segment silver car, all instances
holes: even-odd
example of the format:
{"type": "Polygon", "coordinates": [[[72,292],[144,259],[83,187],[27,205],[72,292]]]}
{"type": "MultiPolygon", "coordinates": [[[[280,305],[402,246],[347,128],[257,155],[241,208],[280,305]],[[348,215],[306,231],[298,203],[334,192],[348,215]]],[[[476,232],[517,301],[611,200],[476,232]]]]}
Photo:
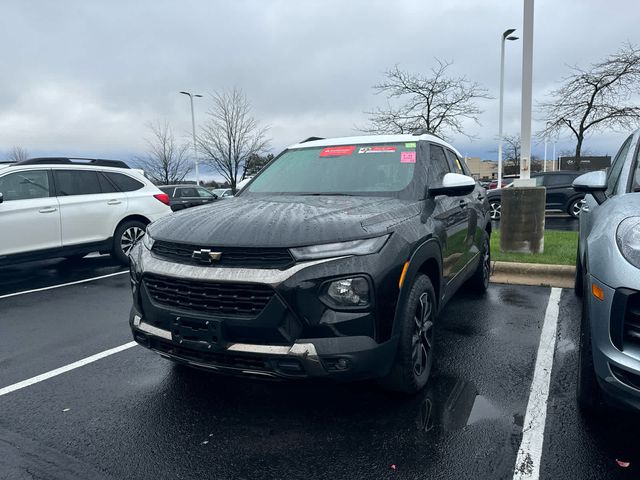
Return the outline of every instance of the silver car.
{"type": "Polygon", "coordinates": [[[640,410],[640,173],[639,152],[640,129],[625,140],[607,172],[601,171],[586,173],[573,182],[574,189],[587,193],[580,219],[580,236],[577,256],[575,290],[582,297],[583,307],[580,341],[580,356],[577,395],[579,405],[586,413],[597,413],[606,403],[640,410]]]}

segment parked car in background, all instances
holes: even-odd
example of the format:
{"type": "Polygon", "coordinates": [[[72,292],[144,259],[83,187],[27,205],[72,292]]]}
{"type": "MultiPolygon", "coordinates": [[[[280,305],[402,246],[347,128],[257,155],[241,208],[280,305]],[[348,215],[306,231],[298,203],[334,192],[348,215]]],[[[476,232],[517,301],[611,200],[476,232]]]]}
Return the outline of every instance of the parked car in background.
{"type": "MultiPolygon", "coordinates": [[[[583,172],[571,171],[557,171],[534,174],[530,177],[536,180],[536,185],[546,187],[546,210],[553,211],[560,211],[565,212],[575,218],[579,217],[584,201],[584,194],[575,190],[571,183],[583,172]]],[[[489,190],[487,196],[489,200],[492,220],[500,220],[501,216],[501,189],[489,190]]],[[[507,188],[513,185],[511,182],[508,186],[502,188],[507,188]]]]}
{"type": "MultiPolygon", "coordinates": [[[[516,178],[503,178],[501,184],[503,189],[504,188],[508,186],[511,185],[516,178]]],[[[497,189],[498,181],[496,180],[494,180],[490,182],[489,183],[487,188],[490,190],[497,189]]]]}
{"type": "Polygon", "coordinates": [[[170,206],[173,211],[178,211],[183,209],[202,205],[213,202],[218,199],[217,195],[203,187],[192,185],[168,185],[164,186],[159,186],[160,189],[169,196],[170,206]]]}
{"type": "Polygon", "coordinates": [[[233,196],[233,192],[231,188],[219,188],[211,191],[211,193],[215,194],[217,197],[221,199],[231,197],[233,196]]]}
{"type": "Polygon", "coordinates": [[[585,174],[574,181],[576,190],[586,193],[584,209],[580,217],[579,241],[576,264],[575,293],[582,297],[582,316],[580,340],[580,353],[577,398],[582,410],[588,413],[597,413],[607,404],[621,405],[640,410],[640,129],[626,139],[607,172],[597,171],[585,174]]]}
{"type": "Polygon", "coordinates": [[[483,293],[489,282],[491,225],[485,191],[474,181],[456,149],[436,136],[423,134],[366,136],[315,140],[293,145],[260,172],[237,196],[190,212],[186,211],[155,223],[131,258],[133,306],[129,319],[135,341],[173,361],[219,373],[291,379],[322,377],[344,381],[378,377],[390,389],[411,393],[426,385],[434,359],[434,332],[438,327],[438,313],[463,285],[483,293]]]}
{"type": "Polygon", "coordinates": [[[137,170],[129,169],[124,162],[111,160],[56,158],[37,158],[0,166],[0,264],[54,257],[80,258],[91,252],[111,253],[120,263],[127,264],[130,250],[144,235],[148,224],[171,213],[168,196],[156,187],[137,170]]]}

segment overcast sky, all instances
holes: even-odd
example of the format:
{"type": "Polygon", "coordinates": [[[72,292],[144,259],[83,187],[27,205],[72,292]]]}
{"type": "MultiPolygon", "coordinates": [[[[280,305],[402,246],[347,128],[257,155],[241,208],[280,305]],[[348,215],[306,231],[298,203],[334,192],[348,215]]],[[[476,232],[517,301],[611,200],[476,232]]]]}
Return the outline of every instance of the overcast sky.
{"type": "MultiPolygon", "coordinates": [[[[364,112],[385,100],[370,88],[383,78],[383,72],[395,64],[408,71],[427,72],[437,58],[455,62],[449,72],[481,83],[495,99],[482,102],[481,126],[469,125],[468,133],[478,138],[452,137],[452,141],[464,155],[495,158],[498,115],[499,49],[501,32],[512,26],[522,35],[522,0],[318,0],[86,1],[4,0],[0,6],[2,66],[0,80],[0,154],[17,145],[28,149],[32,155],[69,155],[129,158],[144,153],[148,122],[167,119],[179,137],[188,140],[191,132],[188,98],[178,92],[185,89],[206,95],[195,103],[196,123],[204,120],[211,92],[236,86],[244,90],[260,123],[270,125],[273,153],[308,136],[346,136],[356,133],[355,126],[367,124],[364,112]]],[[[534,103],[568,73],[567,64],[586,65],[616,51],[625,41],[638,42],[639,1],[635,0],[536,0],[534,46],[534,103]]],[[[505,134],[519,134],[520,126],[521,41],[507,42],[505,90],[505,134]]],[[[614,154],[626,133],[609,131],[589,137],[584,147],[593,154],[614,154]]],[[[574,147],[571,138],[560,138],[557,152],[574,147]]],[[[542,142],[534,145],[534,153],[542,156],[542,142]]]]}

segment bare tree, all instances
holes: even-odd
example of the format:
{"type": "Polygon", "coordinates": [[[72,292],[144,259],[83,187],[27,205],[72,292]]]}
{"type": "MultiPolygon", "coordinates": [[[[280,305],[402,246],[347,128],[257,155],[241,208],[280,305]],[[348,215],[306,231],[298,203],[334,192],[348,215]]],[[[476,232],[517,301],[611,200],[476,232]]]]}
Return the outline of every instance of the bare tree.
{"type": "Polygon", "coordinates": [[[630,129],[640,124],[640,107],[632,104],[632,97],[640,92],[640,49],[631,44],[626,44],[616,53],[607,57],[599,63],[592,64],[587,70],[574,66],[570,75],[563,79],[563,85],[550,93],[551,99],[538,105],[547,123],[541,134],[555,134],[568,128],[576,139],[575,157],[580,158],[586,133],[607,128],[617,128],[630,129]]]}
{"type": "Polygon", "coordinates": [[[8,160],[16,162],[26,160],[30,157],[27,149],[19,146],[14,146],[8,151],[7,156],[8,160]]]}
{"type": "Polygon", "coordinates": [[[178,144],[176,141],[171,128],[167,121],[159,122],[147,125],[151,132],[151,137],[147,139],[147,152],[145,156],[137,159],[140,165],[148,176],[154,183],[167,185],[182,182],[188,173],[192,170],[193,166],[191,160],[187,154],[189,147],[188,143],[178,144]]]}
{"type": "Polygon", "coordinates": [[[478,116],[483,112],[476,104],[476,100],[491,98],[479,84],[464,77],[449,77],[446,70],[453,64],[436,59],[437,65],[431,69],[431,76],[426,76],[402,71],[397,65],[393,68],[385,72],[385,80],[373,87],[377,94],[383,93],[387,95],[387,105],[368,112],[370,125],[359,130],[371,133],[409,133],[422,129],[444,137],[448,133],[460,133],[470,137],[464,131],[464,120],[472,120],[479,125],[478,116]]]}
{"type": "Polygon", "coordinates": [[[235,193],[238,178],[243,172],[247,161],[254,155],[259,155],[268,148],[269,142],[266,136],[268,127],[260,127],[251,113],[251,107],[244,93],[238,87],[230,91],[217,92],[211,95],[213,102],[213,107],[207,112],[208,117],[201,129],[201,133],[197,138],[197,144],[204,157],[203,161],[213,167],[231,186],[235,193]]]}

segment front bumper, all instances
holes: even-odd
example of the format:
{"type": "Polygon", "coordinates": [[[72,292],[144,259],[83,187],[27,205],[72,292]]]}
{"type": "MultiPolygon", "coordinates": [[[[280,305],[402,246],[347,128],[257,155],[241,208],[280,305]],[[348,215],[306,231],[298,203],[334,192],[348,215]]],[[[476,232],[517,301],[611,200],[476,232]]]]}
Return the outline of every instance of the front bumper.
{"type": "Polygon", "coordinates": [[[299,379],[313,377],[328,377],[338,380],[350,381],[384,376],[389,371],[397,346],[397,339],[393,338],[379,345],[371,337],[359,336],[328,338],[299,339],[291,345],[274,345],[235,343],[222,343],[201,341],[195,342],[176,338],[170,331],[156,327],[145,322],[140,313],[133,307],[130,316],[130,323],[135,341],[166,358],[195,367],[225,374],[290,379],[299,379]]]}
{"type": "Polygon", "coordinates": [[[341,380],[355,380],[380,377],[389,373],[397,348],[397,338],[390,333],[398,294],[397,283],[399,272],[393,255],[375,255],[334,258],[297,264],[285,270],[211,267],[180,264],[157,258],[141,245],[131,255],[131,275],[134,303],[130,318],[134,339],[142,345],[172,360],[223,373],[285,378],[329,377],[341,380]],[[358,275],[368,278],[373,296],[368,306],[341,310],[328,305],[321,295],[325,281],[358,275]],[[191,296],[185,302],[173,301],[169,306],[162,296],[173,297],[178,290],[191,296]],[[227,298],[220,303],[222,311],[211,311],[212,303],[220,296],[227,298]],[[264,299],[261,304],[252,303],[259,297],[264,299]]]}
{"type": "Polygon", "coordinates": [[[589,314],[594,365],[597,379],[605,395],[606,402],[619,406],[640,410],[640,344],[636,345],[627,343],[621,345],[620,341],[615,339],[616,323],[620,321],[619,316],[625,314],[617,309],[617,301],[620,297],[619,289],[611,288],[592,275],[588,275],[588,288],[585,293],[587,295],[586,304],[589,309],[589,314]],[[604,300],[598,300],[591,293],[592,282],[601,288],[604,294],[604,300]]]}

